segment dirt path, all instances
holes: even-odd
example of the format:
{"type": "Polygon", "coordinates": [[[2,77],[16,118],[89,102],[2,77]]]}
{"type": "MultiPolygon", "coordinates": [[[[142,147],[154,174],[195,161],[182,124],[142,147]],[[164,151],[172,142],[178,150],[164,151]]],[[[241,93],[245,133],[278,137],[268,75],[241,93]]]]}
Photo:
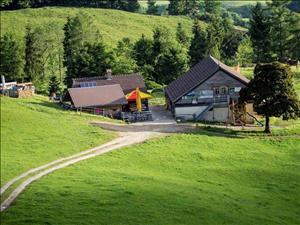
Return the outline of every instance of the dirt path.
{"type": "Polygon", "coordinates": [[[46,175],[55,171],[66,167],[87,159],[101,155],[110,151],[118,149],[127,146],[135,144],[141,143],[148,139],[156,136],[160,136],[161,134],[154,132],[149,132],[146,131],[138,133],[134,132],[121,133],[119,137],[112,141],[100,146],[83,152],[69,157],[60,159],[49,163],[37,168],[28,171],[13,179],[4,185],[1,189],[1,195],[10,187],[17,182],[26,177],[29,176],[27,179],[26,179],[19,185],[13,191],[1,204],[1,212],[2,212],[11,206],[11,205],[15,200],[24,190],[28,185],[46,175]],[[28,175],[34,174],[35,174],[31,176],[28,175]]]}

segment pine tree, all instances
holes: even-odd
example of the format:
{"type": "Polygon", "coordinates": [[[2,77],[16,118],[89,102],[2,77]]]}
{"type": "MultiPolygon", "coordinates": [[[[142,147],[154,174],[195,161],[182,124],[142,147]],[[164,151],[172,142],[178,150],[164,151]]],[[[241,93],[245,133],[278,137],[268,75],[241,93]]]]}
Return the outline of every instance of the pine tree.
{"type": "Polygon", "coordinates": [[[293,75],[290,68],[286,65],[276,62],[277,63],[261,64],[257,65],[254,71],[254,78],[250,82],[247,87],[241,90],[240,95],[240,101],[243,102],[251,100],[254,102],[254,108],[257,113],[261,115],[265,116],[266,120],[265,127],[265,132],[270,134],[270,124],[269,126],[270,117],[283,117],[283,119],[293,119],[297,118],[300,114],[300,106],[294,86],[293,75]]]}
{"type": "Polygon", "coordinates": [[[147,14],[153,15],[157,15],[158,13],[158,6],[156,4],[156,0],[148,0],[147,4],[148,6],[147,10],[147,14]]]}
{"type": "Polygon", "coordinates": [[[181,23],[178,23],[176,33],[176,37],[178,42],[183,46],[187,48],[189,48],[190,43],[189,36],[188,38],[187,34],[183,28],[181,23]]]}
{"type": "Polygon", "coordinates": [[[185,0],[170,0],[168,8],[169,15],[184,15],[185,13],[185,0]]]}
{"type": "Polygon", "coordinates": [[[49,92],[49,96],[52,96],[56,95],[56,94],[59,90],[59,81],[58,81],[56,76],[51,76],[49,82],[48,90],[49,92]]]}
{"type": "Polygon", "coordinates": [[[152,57],[154,61],[156,60],[159,55],[168,51],[168,50],[171,46],[172,45],[171,38],[169,30],[165,27],[161,26],[162,27],[156,27],[153,31],[153,38],[152,53],[152,57]]]}
{"type": "Polygon", "coordinates": [[[199,0],[170,0],[169,6],[168,7],[168,11],[170,15],[196,15],[198,11],[200,3],[199,0]]]}
{"type": "Polygon", "coordinates": [[[220,11],[221,6],[221,2],[217,0],[204,0],[204,4],[205,12],[211,14],[218,14],[220,11]]]}
{"type": "Polygon", "coordinates": [[[38,41],[40,41],[39,36],[39,31],[37,30],[32,30],[31,27],[27,27],[26,29],[25,44],[25,65],[24,69],[25,77],[25,81],[33,81],[34,83],[38,83],[42,82],[43,75],[44,71],[42,57],[43,59],[43,52],[42,45],[44,45],[38,41]]]}
{"type": "Polygon", "coordinates": [[[291,23],[291,27],[290,31],[292,36],[289,42],[289,49],[288,51],[292,53],[292,59],[299,61],[300,59],[300,14],[295,14],[292,19],[291,23]]]}
{"type": "Polygon", "coordinates": [[[207,28],[208,40],[208,53],[218,59],[220,59],[220,52],[222,43],[224,39],[225,33],[224,26],[223,26],[221,18],[217,16],[211,16],[212,20],[210,24],[209,24],[207,28]]]}
{"type": "Polygon", "coordinates": [[[277,59],[285,61],[290,57],[289,52],[287,51],[289,47],[289,39],[291,34],[290,31],[291,27],[292,19],[293,18],[292,13],[287,7],[287,6],[290,2],[290,0],[273,0],[269,5],[271,9],[271,16],[270,23],[272,31],[272,39],[271,45],[272,43],[272,48],[277,56],[277,59]]]}
{"type": "Polygon", "coordinates": [[[140,6],[139,2],[137,1],[139,0],[127,0],[127,6],[125,8],[126,11],[133,12],[137,12],[139,10],[140,6]]]}
{"type": "Polygon", "coordinates": [[[72,84],[72,78],[79,76],[79,71],[83,71],[86,77],[89,71],[91,72],[90,76],[94,75],[97,70],[93,69],[87,69],[86,63],[90,60],[86,59],[89,58],[88,54],[91,52],[94,54],[93,50],[98,48],[101,50],[98,54],[102,56],[103,51],[102,50],[102,40],[101,36],[99,32],[95,27],[91,19],[88,15],[84,14],[79,14],[72,18],[68,18],[67,22],[64,27],[64,38],[63,42],[64,54],[64,65],[66,68],[65,84],[70,88],[72,84]],[[79,62],[82,57],[83,63],[79,62]],[[82,66],[82,68],[78,67],[82,66]],[[79,55],[82,54],[82,56],[79,55]]]}
{"type": "Polygon", "coordinates": [[[253,64],[254,58],[254,54],[251,41],[249,37],[247,37],[241,42],[236,53],[235,57],[237,60],[236,64],[237,63],[238,63],[242,66],[246,67],[253,64]]]}
{"type": "Polygon", "coordinates": [[[112,68],[115,73],[119,73],[123,74],[135,72],[137,69],[137,65],[135,60],[133,57],[133,45],[130,40],[129,38],[123,38],[122,40],[118,42],[117,48],[114,49],[114,57],[113,64],[112,68]]]}
{"type": "Polygon", "coordinates": [[[272,42],[272,38],[271,27],[270,22],[263,9],[261,3],[257,3],[255,7],[254,7],[252,11],[252,15],[250,21],[250,31],[249,29],[250,37],[252,42],[254,53],[256,57],[256,61],[257,63],[264,62],[269,62],[273,60],[272,53],[272,45],[271,47],[272,42]]]}
{"type": "Polygon", "coordinates": [[[151,40],[146,38],[144,34],[143,33],[141,37],[134,45],[133,56],[136,62],[139,67],[142,67],[146,65],[151,65],[153,64],[152,51],[152,42],[151,40]]]}
{"type": "Polygon", "coordinates": [[[189,50],[189,54],[191,61],[191,63],[189,63],[193,66],[194,65],[207,56],[208,52],[208,40],[207,33],[205,29],[201,29],[200,25],[198,20],[195,20],[192,32],[193,32],[193,36],[189,50]]]}
{"type": "Polygon", "coordinates": [[[0,47],[1,51],[0,52],[0,75],[4,75],[7,81],[22,81],[23,79],[22,73],[23,65],[22,54],[20,48],[20,47],[17,42],[11,34],[5,34],[0,40],[0,47]]]}
{"type": "Polygon", "coordinates": [[[155,66],[154,71],[156,82],[160,83],[161,84],[168,84],[172,81],[175,80],[178,76],[187,71],[188,67],[188,60],[187,55],[183,49],[179,46],[174,45],[166,52],[159,55],[157,62],[155,66]]]}

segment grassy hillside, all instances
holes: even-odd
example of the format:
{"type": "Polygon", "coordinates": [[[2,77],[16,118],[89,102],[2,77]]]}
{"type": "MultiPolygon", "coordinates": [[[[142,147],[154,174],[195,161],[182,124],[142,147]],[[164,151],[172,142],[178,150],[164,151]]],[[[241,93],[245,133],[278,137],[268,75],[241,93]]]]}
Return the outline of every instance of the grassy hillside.
{"type": "Polygon", "coordinates": [[[1,97],[1,184],[30,169],[59,158],[73,154],[101,144],[107,141],[113,137],[112,133],[102,131],[101,129],[89,125],[87,121],[100,119],[98,117],[86,116],[84,115],[80,116],[73,112],[64,111],[48,101],[46,97],[37,97],[26,99],[17,99],[1,97]]]}
{"type": "Polygon", "coordinates": [[[45,26],[49,26],[49,35],[57,34],[59,38],[63,36],[63,32],[62,28],[65,23],[68,16],[73,16],[79,13],[85,13],[93,18],[93,20],[103,36],[104,40],[108,45],[113,46],[121,39],[124,37],[128,37],[134,40],[138,39],[143,33],[147,36],[152,36],[152,31],[155,26],[162,25],[170,28],[174,33],[178,22],[182,23],[187,32],[191,33],[192,20],[185,17],[174,17],[152,16],[126,12],[117,10],[101,9],[78,8],[56,7],[45,7],[47,8],[33,9],[28,9],[13,11],[7,11],[1,12],[1,33],[10,32],[15,33],[19,38],[23,38],[25,30],[27,24],[34,26],[40,25],[45,26]]]}
{"type": "Polygon", "coordinates": [[[147,224],[162,225],[191,224],[241,224],[245,225],[262,224],[298,224],[300,177],[299,171],[300,143],[296,137],[266,137],[262,136],[242,138],[230,138],[203,132],[198,134],[180,134],[157,140],[148,141],[144,144],[114,152],[92,159],[64,169],[42,179],[34,184],[16,201],[15,205],[2,215],[3,224],[99,224],[147,224]]]}

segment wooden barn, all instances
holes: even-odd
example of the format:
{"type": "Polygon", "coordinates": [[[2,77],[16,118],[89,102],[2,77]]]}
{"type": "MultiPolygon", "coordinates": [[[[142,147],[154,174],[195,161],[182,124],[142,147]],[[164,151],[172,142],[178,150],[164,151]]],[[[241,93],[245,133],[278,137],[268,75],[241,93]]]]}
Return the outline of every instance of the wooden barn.
{"type": "MultiPolygon", "coordinates": [[[[241,113],[236,112],[235,104],[238,102],[240,90],[248,84],[249,80],[237,71],[219,61],[211,56],[209,56],[201,61],[193,67],[186,73],[182,75],[168,85],[165,89],[166,100],[168,109],[171,110],[177,121],[201,121],[234,122],[241,117],[241,113]]],[[[253,121],[251,117],[244,118],[245,122],[252,123],[253,121]]],[[[251,104],[246,107],[249,112],[253,112],[251,104]]]]}

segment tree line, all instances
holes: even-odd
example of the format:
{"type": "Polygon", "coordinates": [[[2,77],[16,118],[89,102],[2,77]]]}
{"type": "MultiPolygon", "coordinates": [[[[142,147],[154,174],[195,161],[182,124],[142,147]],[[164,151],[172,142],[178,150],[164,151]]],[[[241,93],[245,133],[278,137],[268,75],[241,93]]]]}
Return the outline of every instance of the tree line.
{"type": "Polygon", "coordinates": [[[79,14],[74,17],[68,18],[63,31],[55,24],[51,23],[35,28],[28,26],[24,40],[25,46],[21,46],[20,41],[11,34],[6,34],[0,38],[1,51],[0,74],[6,76],[7,80],[28,81],[33,81],[39,91],[44,92],[47,88],[47,83],[51,76],[56,76],[63,85],[70,86],[72,78],[84,76],[98,76],[104,73],[107,68],[111,68],[114,73],[128,73],[140,71],[149,84],[155,82],[161,84],[168,84],[206,56],[211,55],[232,66],[238,64],[245,66],[255,63],[273,61],[284,57],[299,61],[299,27],[295,26],[295,16],[286,8],[287,2],[279,4],[275,1],[267,7],[263,7],[258,3],[252,11],[251,25],[249,33],[235,28],[231,20],[221,15],[219,9],[220,5],[216,3],[206,5],[206,23],[202,23],[196,16],[192,29],[192,36],[187,35],[186,31],[179,22],[175,35],[165,27],[155,27],[152,37],[141,36],[136,42],[126,38],[120,40],[114,49],[108,49],[102,38],[101,33],[93,24],[93,20],[86,14],[79,14]]]}
{"type": "Polygon", "coordinates": [[[2,0],[1,4],[1,8],[5,10],[12,10],[26,8],[35,8],[49,6],[65,6],[82,7],[105,8],[107,8],[123,10],[127,11],[134,12],[138,11],[140,7],[138,0],[2,0]]]}
{"type": "Polygon", "coordinates": [[[193,37],[189,36],[183,26],[179,23],[174,34],[166,27],[156,27],[151,38],[143,35],[135,42],[126,37],[120,40],[114,49],[108,49],[102,38],[101,33],[95,26],[92,19],[86,14],[81,14],[68,18],[63,30],[63,35],[59,35],[57,25],[50,23],[43,26],[33,28],[28,25],[24,39],[25,46],[20,46],[20,41],[11,34],[5,34],[1,39],[1,57],[0,70],[1,74],[6,76],[7,80],[28,81],[33,81],[39,91],[44,92],[50,77],[55,76],[69,88],[74,77],[97,76],[103,74],[107,68],[111,68],[114,73],[128,73],[140,71],[148,82],[153,81],[160,84],[167,84],[183,73],[200,60],[209,55],[224,59],[233,64],[235,56],[244,36],[234,29],[233,25],[219,16],[212,17],[211,22],[207,25],[196,19],[192,28],[193,37]]]}

